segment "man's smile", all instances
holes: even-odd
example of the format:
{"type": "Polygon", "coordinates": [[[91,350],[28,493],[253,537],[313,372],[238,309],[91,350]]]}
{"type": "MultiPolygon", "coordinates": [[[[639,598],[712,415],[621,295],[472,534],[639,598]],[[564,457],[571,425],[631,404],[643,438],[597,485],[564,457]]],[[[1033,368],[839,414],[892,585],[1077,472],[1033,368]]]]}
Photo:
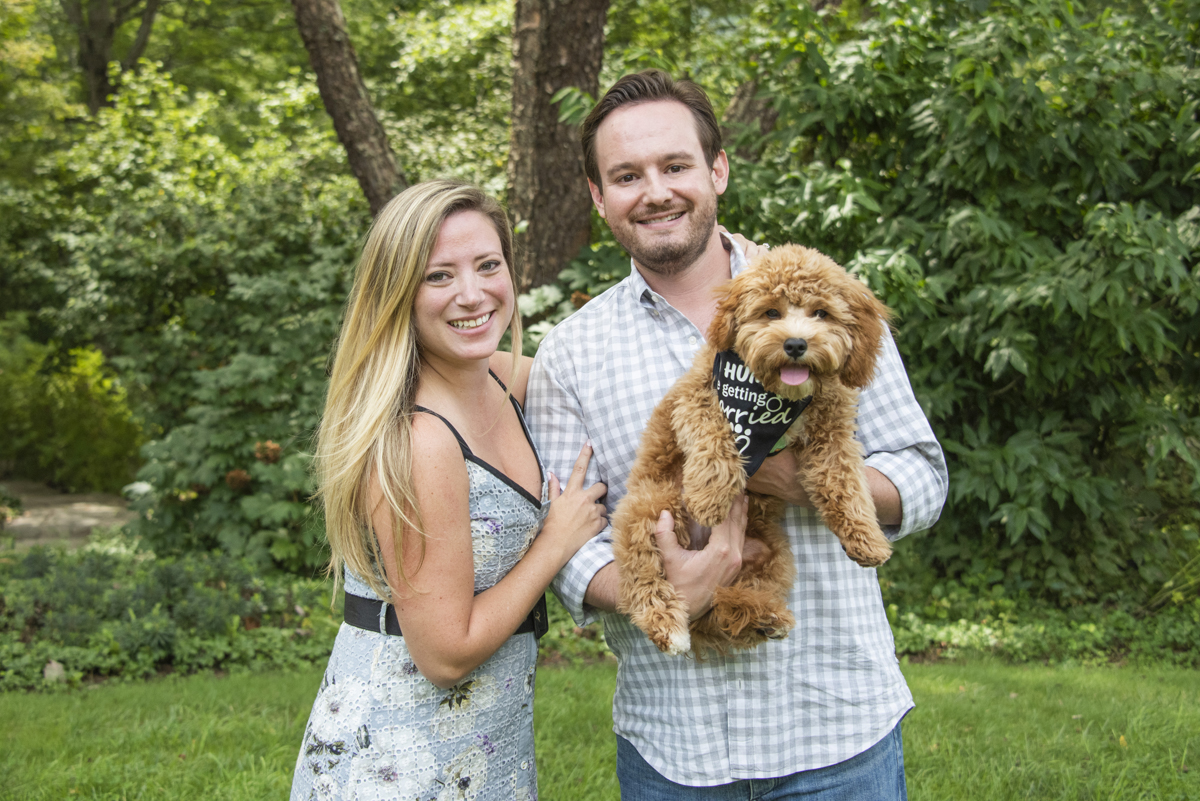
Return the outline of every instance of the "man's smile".
{"type": "Polygon", "coordinates": [[[639,225],[648,226],[658,224],[664,224],[672,222],[682,217],[685,212],[681,210],[676,212],[672,212],[664,215],[655,216],[641,219],[637,221],[639,225]]]}

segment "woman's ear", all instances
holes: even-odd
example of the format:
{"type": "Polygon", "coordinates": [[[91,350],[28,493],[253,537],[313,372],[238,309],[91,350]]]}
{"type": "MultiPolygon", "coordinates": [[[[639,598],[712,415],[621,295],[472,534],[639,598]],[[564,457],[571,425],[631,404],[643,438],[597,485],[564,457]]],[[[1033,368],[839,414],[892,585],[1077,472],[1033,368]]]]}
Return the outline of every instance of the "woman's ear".
{"type": "Polygon", "coordinates": [[[869,385],[874,378],[877,358],[885,329],[891,316],[890,310],[872,294],[868,288],[856,279],[849,277],[849,289],[845,296],[853,314],[853,322],[850,327],[852,348],[840,375],[842,383],[851,388],[862,389],[869,385]]]}
{"type": "Polygon", "coordinates": [[[733,282],[731,281],[720,288],[717,295],[718,301],[716,313],[710,325],[707,336],[708,343],[715,347],[717,351],[726,351],[733,348],[736,340],[736,316],[738,304],[737,296],[733,291],[733,282]]]}

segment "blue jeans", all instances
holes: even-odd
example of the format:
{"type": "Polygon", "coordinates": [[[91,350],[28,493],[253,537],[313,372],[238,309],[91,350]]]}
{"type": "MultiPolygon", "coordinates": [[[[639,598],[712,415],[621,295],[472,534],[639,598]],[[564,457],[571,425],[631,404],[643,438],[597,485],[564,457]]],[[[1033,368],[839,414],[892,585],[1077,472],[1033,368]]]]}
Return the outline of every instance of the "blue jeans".
{"type": "Polygon", "coordinates": [[[866,751],[845,761],[827,767],[799,772],[779,778],[740,780],[712,787],[689,787],[671,782],[650,766],[627,740],[617,736],[617,769],[622,801],[799,801],[907,801],[900,726],[899,722],[890,733],[866,751]]]}

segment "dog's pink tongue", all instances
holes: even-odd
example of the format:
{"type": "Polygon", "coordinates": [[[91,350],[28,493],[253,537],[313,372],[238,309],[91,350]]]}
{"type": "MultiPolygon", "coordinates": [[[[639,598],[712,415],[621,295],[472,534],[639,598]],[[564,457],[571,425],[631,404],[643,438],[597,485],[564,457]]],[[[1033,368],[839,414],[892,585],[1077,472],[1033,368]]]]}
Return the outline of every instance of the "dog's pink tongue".
{"type": "Polygon", "coordinates": [[[790,386],[798,386],[808,380],[809,376],[809,368],[802,366],[785,366],[780,373],[780,378],[783,383],[790,386]]]}

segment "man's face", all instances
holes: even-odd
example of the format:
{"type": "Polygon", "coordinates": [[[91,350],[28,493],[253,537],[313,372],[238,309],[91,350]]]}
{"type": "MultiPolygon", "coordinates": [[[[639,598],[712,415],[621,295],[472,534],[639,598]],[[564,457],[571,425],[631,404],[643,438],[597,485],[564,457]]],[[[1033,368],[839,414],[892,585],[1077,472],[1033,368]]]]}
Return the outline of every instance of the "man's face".
{"type": "Polygon", "coordinates": [[[699,259],[716,236],[717,197],[726,190],[729,166],[724,151],[717,156],[711,168],[707,165],[691,111],[681,103],[670,99],[624,106],[609,114],[597,129],[595,141],[600,186],[588,181],[594,204],[620,244],[629,251],[637,266],[663,276],[672,276],[688,268],[699,259]]]}

